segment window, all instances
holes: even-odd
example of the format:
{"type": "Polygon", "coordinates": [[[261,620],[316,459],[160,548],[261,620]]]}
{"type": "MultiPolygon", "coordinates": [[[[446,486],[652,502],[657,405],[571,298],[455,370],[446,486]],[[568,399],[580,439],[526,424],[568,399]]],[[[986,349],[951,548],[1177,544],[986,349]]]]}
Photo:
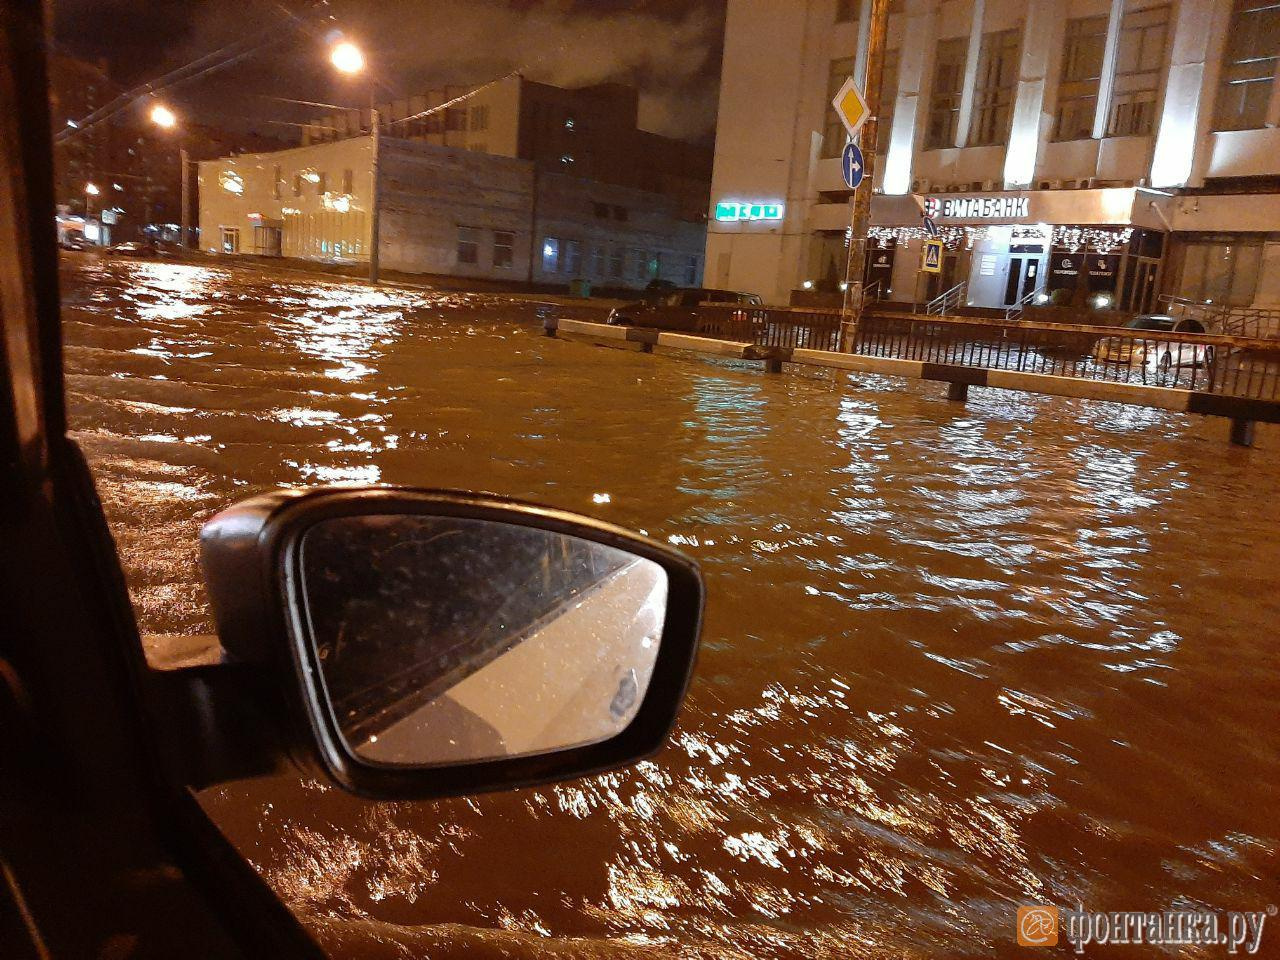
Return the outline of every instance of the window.
{"type": "Polygon", "coordinates": [[[542,271],[545,273],[557,273],[560,247],[560,242],[557,238],[547,237],[544,241],[542,249],[542,271]]]}
{"type": "Polygon", "coordinates": [[[1190,299],[1234,306],[1249,306],[1253,303],[1261,262],[1262,240],[1241,243],[1237,238],[1224,238],[1220,241],[1210,240],[1188,243],[1185,254],[1180,293],[1190,299]]]}
{"type": "Polygon", "coordinates": [[[467,124],[467,107],[453,107],[445,110],[444,129],[447,131],[465,131],[467,124]]]}
{"type": "Polygon", "coordinates": [[[1107,16],[1071,19],[1067,23],[1057,105],[1054,116],[1052,137],[1056,142],[1092,138],[1107,35],[1107,16]]]}
{"type": "Polygon", "coordinates": [[[221,252],[225,254],[238,254],[240,251],[240,231],[238,227],[226,227],[224,226],[220,228],[221,252]]]}
{"type": "Polygon", "coordinates": [[[511,268],[513,264],[513,256],[515,237],[514,232],[504,231],[494,231],[493,238],[493,268],[511,268]]]}
{"type": "Polygon", "coordinates": [[[627,248],[628,261],[627,272],[628,277],[638,280],[644,278],[645,270],[646,255],[643,250],[636,248],[627,248]]]}
{"type": "Polygon", "coordinates": [[[1155,115],[1165,63],[1170,7],[1162,6],[1128,13],[1123,17],[1116,54],[1116,64],[1107,132],[1110,137],[1150,135],[1154,129],[1155,115]]]}
{"type": "Polygon", "coordinates": [[[1215,105],[1214,128],[1218,130],[1254,129],[1265,126],[1275,78],[1280,61],[1280,5],[1273,0],[1235,0],[1215,105]]]}
{"type": "Polygon", "coordinates": [[[591,253],[591,275],[598,278],[602,278],[606,276],[607,262],[607,252],[604,244],[598,244],[593,247],[591,253]]]}
{"type": "Polygon", "coordinates": [[[845,23],[855,20],[858,6],[857,0],[836,0],[835,23],[845,23]]]}
{"type": "Polygon", "coordinates": [[[609,264],[609,277],[619,279],[623,277],[624,257],[624,248],[618,245],[614,245],[611,250],[609,264]]]}
{"type": "Polygon", "coordinates": [[[973,109],[967,143],[970,147],[1003,143],[1007,140],[1018,75],[1019,41],[1016,29],[986,34],[982,39],[975,85],[973,109]]]}
{"type": "Polygon", "coordinates": [[[327,174],[324,172],[320,172],[315,175],[316,192],[318,196],[323,196],[327,188],[327,174]]]}
{"type": "Polygon", "coordinates": [[[489,110],[488,105],[476,105],[471,107],[470,112],[470,127],[471,131],[484,131],[488,129],[488,116],[489,110]]]}
{"type": "Polygon", "coordinates": [[[880,93],[880,109],[877,119],[877,133],[876,150],[878,154],[886,154],[891,136],[898,84],[899,70],[899,50],[888,50],[885,55],[882,69],[880,93]]]}
{"type": "Polygon", "coordinates": [[[303,179],[301,174],[295,174],[293,180],[293,197],[300,197],[302,194],[302,187],[303,179]]]}
{"type": "Polygon", "coordinates": [[[564,247],[564,257],[563,272],[572,276],[576,276],[580,273],[581,265],[581,245],[579,241],[575,240],[566,240],[564,247]]]}
{"type": "Polygon", "coordinates": [[[353,193],[353,171],[350,167],[343,170],[342,183],[342,193],[349,195],[353,193]]]}
{"type": "Polygon", "coordinates": [[[458,226],[457,259],[458,264],[478,264],[478,251],[480,236],[480,230],[474,227],[458,226]]]}
{"type": "Polygon", "coordinates": [[[959,113],[963,86],[967,39],[962,37],[940,41],[937,48],[927,120],[925,140],[925,150],[956,146],[959,113]]]}
{"type": "Polygon", "coordinates": [[[273,198],[278,200],[282,198],[282,172],[280,164],[275,164],[273,175],[273,198]]]}
{"type": "Polygon", "coordinates": [[[691,285],[695,285],[698,280],[698,274],[699,258],[695,255],[690,255],[687,259],[687,266],[685,280],[686,284],[691,285]]]}
{"type": "Polygon", "coordinates": [[[844,57],[830,60],[828,80],[825,102],[825,114],[822,150],[822,157],[835,157],[840,155],[848,138],[844,127],[831,102],[845,81],[853,71],[854,57],[844,57]]]}

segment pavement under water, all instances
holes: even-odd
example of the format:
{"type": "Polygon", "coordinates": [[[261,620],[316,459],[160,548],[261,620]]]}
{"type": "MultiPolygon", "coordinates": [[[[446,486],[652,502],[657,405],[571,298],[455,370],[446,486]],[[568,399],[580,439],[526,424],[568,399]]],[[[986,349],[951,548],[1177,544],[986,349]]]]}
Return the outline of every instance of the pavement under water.
{"type": "Polygon", "coordinates": [[[1130,407],[975,389],[966,406],[946,401],[941,386],[827,373],[762,374],[755,366],[541,338],[538,305],[485,296],[388,289],[252,270],[78,257],[64,265],[68,389],[75,436],[90,457],[153,658],[211,628],[195,555],[200,523],[232,501],[282,485],[370,482],[473,488],[530,498],[647,531],[698,558],[710,596],[700,664],[671,746],[638,767],[561,786],[431,804],[365,803],[313,782],[282,779],[224,786],[203,798],[224,829],[337,956],[558,956],[855,957],[1013,954],[1016,905],[1041,902],[1111,911],[1197,906],[1257,910],[1280,900],[1280,726],[1276,724],[1280,453],[1269,427],[1251,451],[1227,445],[1225,423],[1130,407]]]}

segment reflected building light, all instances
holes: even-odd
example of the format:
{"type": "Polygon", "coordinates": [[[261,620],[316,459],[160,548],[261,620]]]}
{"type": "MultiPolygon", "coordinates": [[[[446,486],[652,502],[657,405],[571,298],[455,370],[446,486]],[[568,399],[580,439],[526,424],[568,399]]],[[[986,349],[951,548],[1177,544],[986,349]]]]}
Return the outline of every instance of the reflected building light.
{"type": "Polygon", "coordinates": [[[237,173],[233,171],[224,171],[220,176],[219,181],[221,186],[225,191],[237,195],[243,194],[244,190],[244,185],[243,178],[237,173]]]}

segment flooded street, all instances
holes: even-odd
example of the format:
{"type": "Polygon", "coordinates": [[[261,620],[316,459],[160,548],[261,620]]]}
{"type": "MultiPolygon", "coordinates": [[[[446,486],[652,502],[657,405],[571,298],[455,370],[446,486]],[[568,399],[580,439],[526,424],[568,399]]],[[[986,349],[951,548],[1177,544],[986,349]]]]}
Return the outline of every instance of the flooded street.
{"type": "Polygon", "coordinates": [[[223,506],[274,486],[350,482],[481,488],[598,516],[677,545],[702,563],[710,593],[700,663],[672,745],[640,767],[565,786],[435,804],[368,804],[314,784],[285,780],[230,786],[205,798],[236,843],[339,957],[440,956],[449,945],[483,956],[913,957],[1014,955],[1014,915],[1018,903],[1082,904],[1093,911],[1195,907],[1258,910],[1280,901],[1280,746],[1276,571],[1280,565],[1280,433],[1261,425],[1254,450],[1228,446],[1225,423],[1144,409],[975,389],[966,407],[946,401],[943,385],[795,371],[768,377],[755,366],[541,338],[538,305],[493,297],[371,288],[286,274],[83,258],[63,263],[69,394],[75,434],[93,466],[153,658],[211,627],[196,560],[199,525],[223,506]]]}

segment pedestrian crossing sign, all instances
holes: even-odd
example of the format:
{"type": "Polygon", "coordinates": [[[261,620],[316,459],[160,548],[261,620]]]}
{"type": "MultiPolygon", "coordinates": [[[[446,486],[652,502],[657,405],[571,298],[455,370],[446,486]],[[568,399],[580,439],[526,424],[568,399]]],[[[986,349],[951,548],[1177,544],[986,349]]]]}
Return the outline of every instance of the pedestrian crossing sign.
{"type": "Polygon", "coordinates": [[[926,239],[924,243],[921,269],[928,272],[940,273],[942,268],[942,255],[943,245],[941,239],[926,239]]]}

